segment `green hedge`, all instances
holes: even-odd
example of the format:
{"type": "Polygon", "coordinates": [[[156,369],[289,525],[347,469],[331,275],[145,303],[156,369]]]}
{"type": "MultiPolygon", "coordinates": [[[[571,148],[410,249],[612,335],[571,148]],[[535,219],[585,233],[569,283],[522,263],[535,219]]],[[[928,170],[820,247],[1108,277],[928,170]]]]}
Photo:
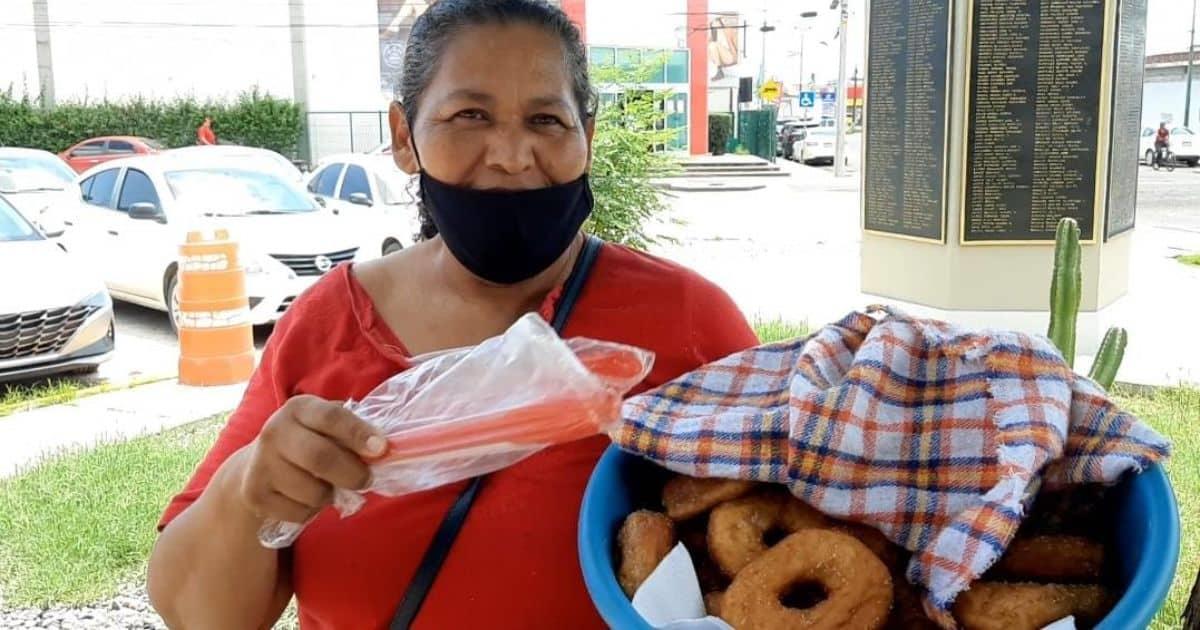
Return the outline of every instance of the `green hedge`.
{"type": "Polygon", "coordinates": [[[732,114],[718,113],[716,114],[710,114],[708,122],[709,128],[709,150],[712,155],[721,155],[725,153],[728,141],[733,134],[733,118],[732,114]]]}
{"type": "Polygon", "coordinates": [[[10,93],[0,92],[0,146],[40,148],[57,153],[86,138],[107,135],[133,135],[155,139],[172,148],[196,144],[196,129],[207,114],[213,118],[213,128],[220,142],[267,148],[290,157],[296,157],[303,128],[304,116],[300,106],[290,101],[262,94],[256,90],[243,93],[235,102],[201,101],[182,99],[169,102],[153,101],[139,98],[119,103],[66,102],[46,111],[28,97],[17,99],[10,93]]]}

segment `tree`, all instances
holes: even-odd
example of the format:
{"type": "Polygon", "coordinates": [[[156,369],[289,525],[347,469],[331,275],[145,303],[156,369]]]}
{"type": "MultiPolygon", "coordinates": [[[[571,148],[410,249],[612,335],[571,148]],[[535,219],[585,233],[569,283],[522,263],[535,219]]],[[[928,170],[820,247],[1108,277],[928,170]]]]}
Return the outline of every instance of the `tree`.
{"type": "Polygon", "coordinates": [[[653,185],[652,178],[669,173],[677,167],[671,156],[663,150],[679,131],[667,128],[664,102],[671,92],[651,90],[645,87],[655,70],[662,67],[664,59],[650,59],[635,67],[612,65],[594,66],[591,70],[594,82],[605,92],[618,91],[616,101],[598,106],[590,178],[596,206],[586,226],[588,232],[607,240],[643,249],[659,240],[647,232],[649,222],[667,208],[662,192],[653,185]]]}

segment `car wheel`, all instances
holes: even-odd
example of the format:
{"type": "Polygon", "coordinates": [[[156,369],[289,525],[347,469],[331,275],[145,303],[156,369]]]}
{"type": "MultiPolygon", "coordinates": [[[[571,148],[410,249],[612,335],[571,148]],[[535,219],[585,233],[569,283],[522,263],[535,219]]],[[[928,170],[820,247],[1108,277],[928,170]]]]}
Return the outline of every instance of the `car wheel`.
{"type": "Polygon", "coordinates": [[[394,239],[387,239],[382,246],[382,255],[385,256],[402,250],[403,246],[399,242],[394,239]]]}
{"type": "Polygon", "coordinates": [[[179,303],[178,272],[175,272],[167,283],[164,292],[164,301],[167,307],[168,316],[173,331],[178,335],[179,329],[179,322],[180,316],[179,303]]]}

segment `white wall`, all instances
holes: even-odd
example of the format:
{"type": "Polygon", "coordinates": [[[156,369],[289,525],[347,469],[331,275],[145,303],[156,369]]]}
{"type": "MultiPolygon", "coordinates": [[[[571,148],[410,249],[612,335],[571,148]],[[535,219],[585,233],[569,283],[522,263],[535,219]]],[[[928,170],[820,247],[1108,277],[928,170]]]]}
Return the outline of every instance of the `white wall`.
{"type": "MultiPolygon", "coordinates": [[[[379,91],[377,0],[48,0],[56,94],[58,101],[90,99],[124,100],[138,95],[156,100],[180,97],[227,99],[256,86],[262,91],[285,98],[294,96],[288,2],[303,1],[305,8],[310,109],[377,109],[387,103],[379,91]]],[[[0,23],[16,26],[0,26],[0,90],[12,84],[17,92],[39,93],[32,1],[26,0],[0,0],[0,23]]]]}
{"type": "Polygon", "coordinates": [[[11,87],[18,96],[27,93],[34,96],[40,93],[37,64],[35,33],[32,27],[33,23],[32,2],[25,0],[0,0],[0,91],[6,91],[11,87]]]}
{"type": "Polygon", "coordinates": [[[686,0],[588,0],[586,7],[586,25],[588,44],[601,46],[635,46],[665,48],[686,48],[686,0]]]}
{"type": "Polygon", "coordinates": [[[226,99],[255,86],[277,96],[291,97],[292,90],[286,1],[274,0],[164,0],[156,3],[142,0],[49,0],[51,39],[56,95],[58,101],[90,99],[121,100],[136,96],[160,99],[183,97],[226,99]]]}

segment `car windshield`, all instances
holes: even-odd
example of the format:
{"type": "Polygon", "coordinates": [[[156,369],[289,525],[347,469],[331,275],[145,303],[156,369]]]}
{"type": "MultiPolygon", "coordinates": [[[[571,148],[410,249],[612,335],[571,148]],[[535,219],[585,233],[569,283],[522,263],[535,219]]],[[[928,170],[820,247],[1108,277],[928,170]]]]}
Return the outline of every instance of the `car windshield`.
{"type": "Polygon", "coordinates": [[[257,214],[279,214],[302,213],[316,211],[319,207],[301,188],[272,173],[232,168],[207,168],[170,171],[164,175],[173,197],[184,207],[195,212],[224,216],[233,216],[257,214]]]}
{"type": "Polygon", "coordinates": [[[0,197],[0,242],[15,241],[34,241],[43,239],[42,235],[10,204],[2,197],[0,197]]]}
{"type": "Polygon", "coordinates": [[[1175,128],[1170,132],[1174,135],[1194,135],[1193,131],[1189,129],[1180,127],[1181,128],[1175,128]]]}
{"type": "Polygon", "coordinates": [[[56,156],[35,155],[0,155],[0,174],[8,175],[8,178],[0,178],[10,181],[13,187],[9,192],[25,192],[41,190],[64,190],[74,180],[74,173],[56,156]]]}

